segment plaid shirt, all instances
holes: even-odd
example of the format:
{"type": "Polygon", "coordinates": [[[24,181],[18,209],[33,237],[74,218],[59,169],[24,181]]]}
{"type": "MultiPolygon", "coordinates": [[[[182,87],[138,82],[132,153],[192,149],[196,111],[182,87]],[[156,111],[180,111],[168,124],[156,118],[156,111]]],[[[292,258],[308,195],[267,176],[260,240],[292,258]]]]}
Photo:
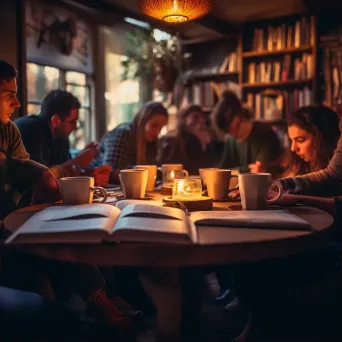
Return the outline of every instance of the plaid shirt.
{"type": "Polygon", "coordinates": [[[136,140],[133,134],[133,123],[125,123],[118,126],[112,131],[107,133],[102,139],[100,149],[100,153],[98,157],[92,165],[95,166],[103,165],[107,164],[112,166],[113,170],[120,170],[125,168],[130,167],[136,164],[136,140]]]}

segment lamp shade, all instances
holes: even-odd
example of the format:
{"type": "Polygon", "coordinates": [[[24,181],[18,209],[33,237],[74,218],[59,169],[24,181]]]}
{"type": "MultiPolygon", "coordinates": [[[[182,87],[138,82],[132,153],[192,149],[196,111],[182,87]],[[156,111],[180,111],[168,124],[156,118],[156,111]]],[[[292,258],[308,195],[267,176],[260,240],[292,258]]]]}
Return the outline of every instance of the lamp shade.
{"type": "Polygon", "coordinates": [[[213,0],[138,0],[138,4],[141,11],[147,15],[156,19],[162,20],[166,22],[174,23],[178,23],[196,19],[205,15],[211,11],[213,4],[213,0]]]}

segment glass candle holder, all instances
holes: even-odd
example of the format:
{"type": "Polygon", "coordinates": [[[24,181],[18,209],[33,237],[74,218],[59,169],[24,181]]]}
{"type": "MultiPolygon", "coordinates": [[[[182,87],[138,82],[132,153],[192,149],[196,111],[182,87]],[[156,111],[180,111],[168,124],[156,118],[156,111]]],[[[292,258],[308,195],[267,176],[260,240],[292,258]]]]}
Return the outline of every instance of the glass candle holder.
{"type": "Polygon", "coordinates": [[[174,180],[179,179],[185,179],[187,176],[187,172],[186,174],[185,170],[173,170],[169,171],[165,171],[163,174],[163,186],[167,186],[172,187],[174,183],[174,180]]]}
{"type": "Polygon", "coordinates": [[[197,179],[176,179],[173,184],[172,193],[172,197],[173,199],[178,201],[197,200],[201,199],[202,195],[202,187],[201,180],[197,179]]]}

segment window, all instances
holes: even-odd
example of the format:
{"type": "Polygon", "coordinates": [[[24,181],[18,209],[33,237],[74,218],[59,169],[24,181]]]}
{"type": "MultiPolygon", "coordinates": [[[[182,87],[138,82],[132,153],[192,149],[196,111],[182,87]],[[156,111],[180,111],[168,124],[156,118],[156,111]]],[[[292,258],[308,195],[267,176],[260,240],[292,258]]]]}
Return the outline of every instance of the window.
{"type": "Polygon", "coordinates": [[[86,142],[90,141],[91,135],[90,129],[91,127],[91,85],[89,76],[82,73],[71,71],[67,71],[52,67],[40,65],[33,63],[27,63],[27,95],[28,99],[27,104],[27,115],[37,115],[40,111],[42,101],[47,94],[52,90],[63,89],[70,92],[77,97],[81,104],[81,108],[79,112],[79,118],[78,129],[69,136],[70,146],[73,149],[81,149],[85,147],[86,142]]]}
{"type": "Polygon", "coordinates": [[[140,85],[138,80],[134,79],[121,80],[122,66],[122,60],[127,57],[108,52],[106,54],[106,70],[109,70],[106,74],[106,91],[105,95],[106,103],[106,114],[107,130],[109,131],[115,128],[118,124],[132,120],[134,116],[140,108],[140,85]]]}

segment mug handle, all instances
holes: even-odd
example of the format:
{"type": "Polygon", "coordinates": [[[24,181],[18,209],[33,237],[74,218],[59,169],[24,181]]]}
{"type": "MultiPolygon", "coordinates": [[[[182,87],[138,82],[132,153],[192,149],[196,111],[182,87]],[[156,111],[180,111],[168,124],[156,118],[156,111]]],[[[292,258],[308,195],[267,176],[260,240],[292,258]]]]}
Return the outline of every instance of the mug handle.
{"type": "MultiPolygon", "coordinates": [[[[228,193],[234,190],[240,189],[239,188],[239,183],[237,183],[237,185],[231,189],[230,188],[228,193]]],[[[236,178],[238,178],[238,175],[231,175],[230,179],[231,177],[231,179],[235,177],[236,178]]]]}
{"type": "Polygon", "coordinates": [[[276,197],[275,197],[271,199],[266,199],[267,203],[272,203],[278,201],[282,196],[284,191],[282,186],[280,182],[274,181],[276,182],[272,182],[272,183],[269,189],[270,189],[275,186],[277,186],[279,191],[279,192],[276,197]]]}
{"type": "Polygon", "coordinates": [[[104,203],[108,197],[108,194],[106,190],[102,187],[99,187],[97,186],[90,189],[94,191],[94,195],[95,193],[99,193],[102,198],[103,196],[103,198],[100,202],[100,203],[104,203]]]}
{"type": "Polygon", "coordinates": [[[182,171],[184,174],[187,179],[189,176],[189,174],[187,170],[183,169],[182,171]]]}

